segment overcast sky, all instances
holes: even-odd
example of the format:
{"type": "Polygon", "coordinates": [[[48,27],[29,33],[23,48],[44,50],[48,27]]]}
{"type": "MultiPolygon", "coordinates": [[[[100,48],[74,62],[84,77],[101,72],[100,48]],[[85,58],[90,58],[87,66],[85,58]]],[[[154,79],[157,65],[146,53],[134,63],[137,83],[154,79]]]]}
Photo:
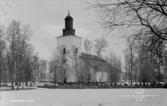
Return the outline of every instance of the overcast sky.
{"type": "MultiPolygon", "coordinates": [[[[14,8],[8,7],[10,6],[5,6],[5,9],[8,14],[9,15],[6,15],[1,12],[1,23],[5,25],[6,26],[13,20],[20,21],[22,25],[23,24],[29,24],[34,32],[34,35],[31,40],[36,52],[39,52],[39,56],[44,59],[49,60],[51,59],[53,53],[56,49],[57,42],[55,37],[62,35],[62,30],[64,27],[64,19],[67,15],[68,14],[68,10],[70,10],[70,15],[73,17],[74,21],[74,27],[76,30],[76,35],[81,37],[84,39],[88,37],[92,41],[97,38],[100,37],[105,36],[100,32],[96,32],[96,33],[91,29],[96,27],[98,26],[93,26],[94,24],[93,23],[97,20],[95,12],[91,11],[86,11],[86,14],[85,11],[85,5],[78,0],[18,0],[17,4],[13,3],[8,3],[14,8]]],[[[106,38],[109,42],[109,46],[106,52],[108,52],[111,50],[119,56],[120,55],[122,59],[122,63],[124,61],[123,59],[124,55],[123,50],[124,50],[126,46],[124,45],[127,43],[121,43],[126,41],[125,40],[112,37],[106,37],[106,38]]],[[[114,32],[110,34],[113,35],[117,35],[118,33],[119,32],[114,32]]]]}

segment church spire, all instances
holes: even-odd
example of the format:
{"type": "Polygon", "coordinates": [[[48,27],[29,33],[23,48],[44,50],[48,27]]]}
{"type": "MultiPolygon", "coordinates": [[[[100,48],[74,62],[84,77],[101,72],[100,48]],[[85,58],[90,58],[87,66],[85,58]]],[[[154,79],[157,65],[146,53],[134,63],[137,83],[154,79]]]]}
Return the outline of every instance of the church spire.
{"type": "Polygon", "coordinates": [[[63,36],[70,35],[75,35],[75,30],[73,28],[73,19],[70,15],[70,10],[68,10],[68,16],[66,16],[65,21],[65,29],[63,29],[63,36]]]}
{"type": "Polygon", "coordinates": [[[68,16],[70,16],[70,10],[68,10],[68,16]]]}

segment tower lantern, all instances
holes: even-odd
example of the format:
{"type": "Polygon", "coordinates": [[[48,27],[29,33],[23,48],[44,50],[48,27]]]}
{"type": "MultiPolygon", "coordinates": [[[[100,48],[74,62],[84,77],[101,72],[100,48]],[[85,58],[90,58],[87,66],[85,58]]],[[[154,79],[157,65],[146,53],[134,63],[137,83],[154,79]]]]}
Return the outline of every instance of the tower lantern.
{"type": "Polygon", "coordinates": [[[68,16],[66,16],[65,21],[65,29],[63,29],[63,36],[70,35],[75,35],[75,30],[73,28],[73,19],[70,15],[70,12],[68,10],[68,16]]]}

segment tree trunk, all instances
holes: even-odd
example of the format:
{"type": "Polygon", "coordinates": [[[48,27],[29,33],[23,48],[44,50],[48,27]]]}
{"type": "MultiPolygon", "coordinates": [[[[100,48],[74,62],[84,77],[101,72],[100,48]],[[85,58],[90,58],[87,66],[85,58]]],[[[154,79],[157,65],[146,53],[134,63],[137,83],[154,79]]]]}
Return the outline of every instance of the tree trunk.
{"type": "Polygon", "coordinates": [[[131,73],[131,87],[132,85],[132,55],[131,58],[131,71],[130,69],[131,73]]]}
{"type": "Polygon", "coordinates": [[[125,78],[125,82],[127,82],[127,78],[128,74],[127,73],[127,67],[126,65],[126,69],[125,78]]]}
{"type": "Polygon", "coordinates": [[[110,76],[111,80],[111,87],[112,85],[113,79],[111,74],[110,76]]]}
{"type": "Polygon", "coordinates": [[[12,63],[12,67],[11,71],[12,71],[11,75],[12,83],[11,81],[12,85],[12,89],[14,89],[14,77],[13,79],[14,75],[14,63],[12,63]]]}
{"type": "Polygon", "coordinates": [[[160,63],[159,61],[158,72],[158,85],[160,81],[160,63]]]}
{"type": "MultiPolygon", "coordinates": [[[[1,54],[2,55],[1,49],[0,51],[0,86],[1,88],[2,76],[2,66],[1,68],[2,61],[1,56],[2,58],[1,54]]],[[[0,41],[0,43],[1,43],[1,42],[0,41]]]]}
{"type": "Polygon", "coordinates": [[[63,76],[64,73],[62,72],[64,71],[63,68],[63,57],[64,55],[62,53],[61,64],[61,83],[65,82],[62,80],[64,79],[63,76]]]}
{"type": "Polygon", "coordinates": [[[28,79],[27,68],[26,69],[26,86],[28,86],[28,79]]]}
{"type": "Polygon", "coordinates": [[[19,90],[19,81],[17,81],[17,90],[19,90]]]}
{"type": "Polygon", "coordinates": [[[129,81],[128,82],[132,81],[131,80],[131,74],[129,69],[129,79],[128,77],[129,81]]]}
{"type": "Polygon", "coordinates": [[[22,84],[22,88],[24,88],[24,82],[22,82],[21,86],[22,84]]]}
{"type": "Polygon", "coordinates": [[[94,82],[96,82],[96,73],[94,69],[94,82]]]}
{"type": "Polygon", "coordinates": [[[144,87],[146,82],[144,81],[143,81],[143,85],[144,87]]]}

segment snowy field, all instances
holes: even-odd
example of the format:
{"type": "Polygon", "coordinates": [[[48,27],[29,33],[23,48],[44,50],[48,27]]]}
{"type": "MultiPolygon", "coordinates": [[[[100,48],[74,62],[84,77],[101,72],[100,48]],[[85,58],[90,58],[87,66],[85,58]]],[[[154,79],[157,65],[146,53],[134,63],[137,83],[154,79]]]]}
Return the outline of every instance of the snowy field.
{"type": "Polygon", "coordinates": [[[3,106],[167,106],[167,89],[143,89],[145,90],[139,89],[89,89],[56,89],[36,88],[38,89],[26,90],[5,91],[1,91],[1,96],[0,105],[3,106]]]}

